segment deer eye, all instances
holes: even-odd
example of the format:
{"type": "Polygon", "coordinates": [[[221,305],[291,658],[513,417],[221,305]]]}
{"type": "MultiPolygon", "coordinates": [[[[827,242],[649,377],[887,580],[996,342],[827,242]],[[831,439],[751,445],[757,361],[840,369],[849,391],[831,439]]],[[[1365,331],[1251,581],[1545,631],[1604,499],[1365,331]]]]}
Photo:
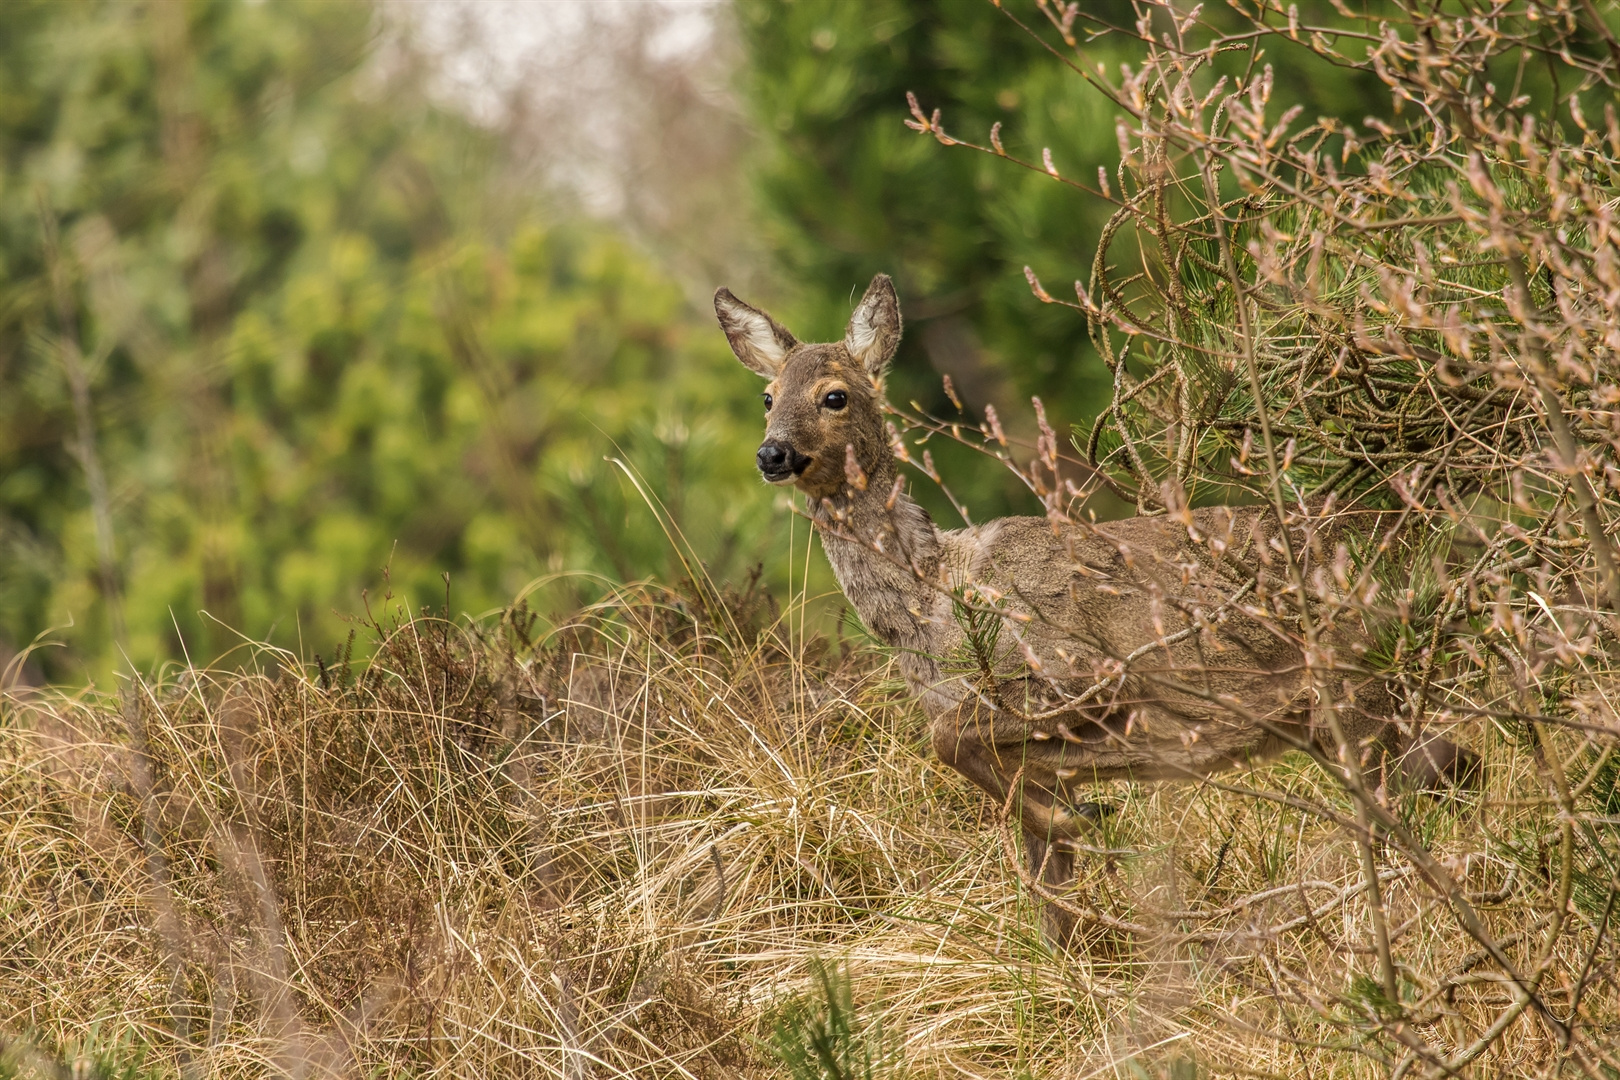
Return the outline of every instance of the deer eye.
{"type": "Polygon", "coordinates": [[[772,408],[773,402],[773,398],[771,394],[767,393],[762,395],[765,408],[767,412],[772,408]]]}
{"type": "Polygon", "coordinates": [[[841,410],[847,405],[847,395],[845,391],[835,390],[827,393],[822,400],[821,405],[830,410],[841,410]]]}

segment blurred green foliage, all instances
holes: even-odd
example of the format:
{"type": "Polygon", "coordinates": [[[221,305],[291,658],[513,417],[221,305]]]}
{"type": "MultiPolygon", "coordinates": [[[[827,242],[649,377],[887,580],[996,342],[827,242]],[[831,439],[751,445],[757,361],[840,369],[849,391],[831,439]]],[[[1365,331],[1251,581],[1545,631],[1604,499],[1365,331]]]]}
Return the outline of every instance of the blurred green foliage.
{"type": "MultiPolygon", "coordinates": [[[[710,319],[633,247],[603,228],[562,221],[529,193],[494,133],[431,101],[431,68],[365,4],[15,0],[0,7],[0,658],[46,631],[62,646],[34,654],[48,679],[104,677],[118,662],[65,359],[83,353],[97,455],[107,473],[115,582],[126,607],[129,658],[140,668],[186,657],[212,662],[248,635],[313,655],[346,636],[345,618],[389,594],[415,608],[449,602],[453,612],[485,612],[534,587],[542,608],[588,600],[598,579],[685,573],[648,502],[663,507],[716,577],[735,577],[757,559],[785,578],[785,519],[753,475],[758,385],[732,361],[710,319]]],[[[938,376],[950,372],[973,413],[994,401],[1016,431],[1029,393],[1043,394],[1055,421],[1085,430],[1108,388],[1079,318],[1031,298],[1021,267],[1030,263],[1050,285],[1085,276],[1111,204],[1008,161],[939,143],[905,128],[907,90],[954,133],[982,142],[998,120],[1008,152],[1038,162],[1045,147],[1062,173],[1088,182],[1117,159],[1113,103],[994,4],[741,0],[745,95],[763,134],[752,170],[764,233],[782,271],[778,310],[804,339],[834,339],[873,272],[896,274],[909,329],[891,395],[947,412],[938,376]]],[[[978,518],[1031,508],[1019,485],[991,462],[935,444],[944,473],[978,518]]],[[[1280,93],[1339,114],[1388,111],[1381,90],[1277,56],[1280,93]]],[[[1115,66],[1133,47],[1108,34],[1087,45],[1087,58],[1115,66]]],[[[1129,5],[1095,3],[1085,14],[1103,22],[1130,19],[1129,5]]],[[[1030,3],[1010,10],[1053,42],[1030,3]]],[[[820,559],[796,565],[827,586],[820,559]]]]}
{"type": "MultiPolygon", "coordinates": [[[[681,573],[668,541],[626,475],[603,457],[623,456],[719,575],[736,574],[782,529],[751,465],[760,407],[717,331],[628,245],[597,229],[555,224],[504,170],[497,137],[429,101],[422,61],[383,34],[369,5],[319,3],[83,3],[20,0],[0,6],[0,640],[21,648],[47,629],[64,646],[34,653],[47,678],[71,682],[107,675],[117,662],[63,350],[78,348],[89,373],[96,451],[105,469],[130,659],[141,668],[184,657],[211,662],[250,635],[313,655],[345,637],[344,618],[391,595],[409,605],[478,612],[504,605],[534,580],[566,570],[624,578],[681,573]]],[[[543,588],[546,604],[578,603],[594,586],[577,574],[543,588]]]]}

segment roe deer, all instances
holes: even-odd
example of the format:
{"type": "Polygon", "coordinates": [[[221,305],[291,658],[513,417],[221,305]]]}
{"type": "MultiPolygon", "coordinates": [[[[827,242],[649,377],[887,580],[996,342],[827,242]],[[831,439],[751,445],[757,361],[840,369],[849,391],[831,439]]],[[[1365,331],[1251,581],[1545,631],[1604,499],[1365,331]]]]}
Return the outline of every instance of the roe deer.
{"type": "MultiPolygon", "coordinates": [[[[802,344],[777,321],[719,288],[714,299],[718,318],[739,361],[766,380],[767,429],[756,462],[766,482],[800,489],[839,585],[868,628],[896,651],[899,666],[930,720],[932,745],[941,759],[999,801],[1015,797],[1032,869],[1054,885],[1072,878],[1073,852],[1062,848],[1096,817],[1097,807],[1072,800],[1078,786],[1099,780],[1196,778],[1265,758],[1292,746],[1319,746],[1331,762],[1341,757],[1334,725],[1375,776],[1386,758],[1400,759],[1407,781],[1424,785],[1461,772],[1469,755],[1441,739],[1401,734],[1394,699],[1377,676],[1355,667],[1355,653],[1368,639],[1343,616],[1317,639],[1318,667],[1334,667],[1335,725],[1312,708],[1313,690],[1296,621],[1286,617],[1291,598],[1270,611],[1267,598],[1287,597],[1276,518],[1268,507],[1218,507],[1090,525],[1014,516],[956,530],[941,530],[901,488],[885,428],[883,377],[901,338],[901,314],[891,279],[878,275],[854,311],[842,342],[802,344]]],[[[1308,582],[1335,556],[1338,533],[1306,539],[1296,527],[1289,536],[1308,582]]],[[[1070,928],[1047,904],[1048,933],[1066,939],[1070,928]]]]}

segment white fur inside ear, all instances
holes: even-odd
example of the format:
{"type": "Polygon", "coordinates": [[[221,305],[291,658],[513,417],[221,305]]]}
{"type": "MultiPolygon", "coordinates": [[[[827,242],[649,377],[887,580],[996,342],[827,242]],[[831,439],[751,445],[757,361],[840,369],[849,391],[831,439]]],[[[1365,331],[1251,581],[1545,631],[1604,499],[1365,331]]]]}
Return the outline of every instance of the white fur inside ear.
{"type": "Polygon", "coordinates": [[[762,357],[774,364],[779,364],[786,358],[787,351],[777,339],[768,321],[755,312],[741,313],[739,320],[743,328],[748,345],[762,357]]]}
{"type": "Polygon", "coordinates": [[[846,347],[853,356],[863,360],[876,343],[878,331],[871,318],[874,313],[874,305],[864,305],[852,317],[846,336],[846,347]]]}
{"type": "Polygon", "coordinates": [[[898,302],[890,278],[881,274],[874,277],[861,301],[852,314],[847,326],[844,344],[851,356],[865,367],[869,375],[878,376],[891,360],[900,341],[901,323],[898,302]]]}

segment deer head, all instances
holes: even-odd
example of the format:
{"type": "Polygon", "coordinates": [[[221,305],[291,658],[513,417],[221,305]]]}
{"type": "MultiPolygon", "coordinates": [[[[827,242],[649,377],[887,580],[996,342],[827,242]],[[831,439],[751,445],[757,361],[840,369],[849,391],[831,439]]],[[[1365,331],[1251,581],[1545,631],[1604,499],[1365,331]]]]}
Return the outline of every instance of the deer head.
{"type": "Polygon", "coordinates": [[[740,301],[725,287],[715,293],[716,314],[736,356],[749,369],[769,380],[764,393],[767,428],[756,458],[761,475],[771,484],[796,486],[815,502],[836,494],[846,481],[846,461],[850,453],[867,477],[880,481],[894,474],[883,425],[884,375],[901,338],[901,319],[896,292],[888,275],[876,275],[851,317],[843,341],[825,344],[801,343],[771,316],[740,301]]]}

